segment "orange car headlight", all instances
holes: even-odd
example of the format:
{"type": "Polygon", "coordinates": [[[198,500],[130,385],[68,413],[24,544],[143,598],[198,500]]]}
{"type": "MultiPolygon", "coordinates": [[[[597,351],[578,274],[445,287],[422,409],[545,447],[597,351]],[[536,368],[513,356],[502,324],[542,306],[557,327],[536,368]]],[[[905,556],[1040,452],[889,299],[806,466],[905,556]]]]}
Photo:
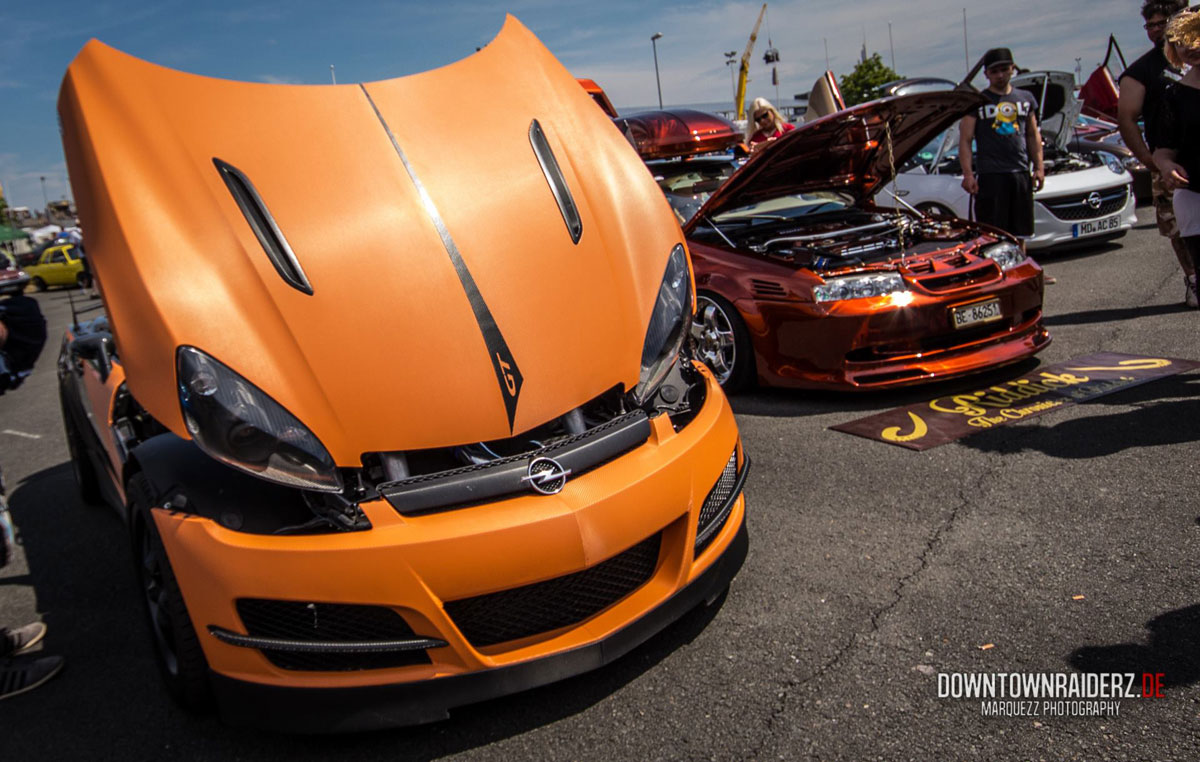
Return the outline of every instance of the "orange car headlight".
{"type": "Polygon", "coordinates": [[[219,461],[261,478],[297,488],[340,492],[343,486],[341,476],[330,454],[313,433],[293,415],[250,382],[207,354],[193,347],[181,346],[177,352],[178,391],[184,420],[189,433],[200,448],[219,461]]]}
{"type": "Polygon", "coordinates": [[[635,401],[641,404],[650,398],[667,375],[677,359],[687,333],[692,311],[692,286],[686,253],[682,244],[677,244],[671,252],[651,316],[644,342],[639,383],[634,392],[635,401]]]}

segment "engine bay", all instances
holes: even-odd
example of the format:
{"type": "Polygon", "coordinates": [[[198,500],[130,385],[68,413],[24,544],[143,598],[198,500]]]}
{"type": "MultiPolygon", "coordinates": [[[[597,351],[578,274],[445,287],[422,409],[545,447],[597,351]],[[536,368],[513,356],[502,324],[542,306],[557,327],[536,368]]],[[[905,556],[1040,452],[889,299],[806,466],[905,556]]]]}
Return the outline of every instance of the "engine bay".
{"type": "Polygon", "coordinates": [[[696,237],[714,245],[725,244],[739,250],[749,250],[796,267],[805,267],[820,272],[928,253],[944,248],[949,244],[974,239],[979,231],[962,223],[918,217],[904,213],[860,210],[848,210],[804,219],[802,223],[796,220],[764,220],[760,218],[739,218],[698,226],[695,231],[696,237]]]}

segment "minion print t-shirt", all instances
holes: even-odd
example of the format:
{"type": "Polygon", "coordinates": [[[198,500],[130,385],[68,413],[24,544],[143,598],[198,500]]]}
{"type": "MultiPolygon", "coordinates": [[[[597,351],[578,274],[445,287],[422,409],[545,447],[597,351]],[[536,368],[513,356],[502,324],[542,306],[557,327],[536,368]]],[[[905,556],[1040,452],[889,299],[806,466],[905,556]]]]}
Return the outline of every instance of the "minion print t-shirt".
{"type": "Polygon", "coordinates": [[[1030,116],[1037,114],[1037,102],[1033,95],[1019,88],[1014,88],[1008,95],[999,95],[986,89],[981,93],[990,101],[977,111],[975,132],[976,160],[975,165],[977,173],[1029,173],[1030,163],[1027,147],[1026,133],[1030,116]]]}

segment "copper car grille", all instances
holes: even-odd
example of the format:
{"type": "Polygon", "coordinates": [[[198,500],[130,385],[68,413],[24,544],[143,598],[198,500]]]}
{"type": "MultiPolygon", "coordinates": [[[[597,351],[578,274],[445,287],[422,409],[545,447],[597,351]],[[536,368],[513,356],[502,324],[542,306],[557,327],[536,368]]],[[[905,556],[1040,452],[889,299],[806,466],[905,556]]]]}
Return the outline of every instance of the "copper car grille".
{"type": "Polygon", "coordinates": [[[1055,218],[1066,221],[1084,220],[1107,216],[1120,212],[1128,202],[1128,185],[1098,191],[1096,196],[1099,200],[1098,206],[1092,206],[1088,201],[1091,193],[1038,200],[1055,218]]]}
{"type": "Polygon", "coordinates": [[[926,275],[918,275],[914,279],[919,286],[928,291],[935,292],[944,292],[992,281],[997,280],[1002,277],[1002,272],[996,264],[988,259],[973,265],[964,266],[949,272],[939,272],[935,270],[934,274],[926,275]]]}
{"type": "Polygon", "coordinates": [[[923,275],[935,272],[935,263],[937,268],[957,268],[965,266],[971,261],[966,255],[960,252],[953,252],[948,254],[944,254],[923,260],[906,262],[905,267],[910,275],[923,275]]]}
{"type": "Polygon", "coordinates": [[[576,624],[611,606],[647,582],[657,567],[662,533],[659,532],[617,555],[592,567],[560,577],[521,587],[444,603],[445,611],[474,647],[483,647],[531,636],[576,624]]]}

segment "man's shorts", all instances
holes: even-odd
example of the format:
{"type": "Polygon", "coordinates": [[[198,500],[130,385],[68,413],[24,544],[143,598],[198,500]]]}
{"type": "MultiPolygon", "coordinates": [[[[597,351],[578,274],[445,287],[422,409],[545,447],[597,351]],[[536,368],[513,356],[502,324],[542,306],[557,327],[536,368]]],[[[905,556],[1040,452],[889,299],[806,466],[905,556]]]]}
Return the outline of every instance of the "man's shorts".
{"type": "Polygon", "coordinates": [[[986,173],[978,175],[979,188],[974,201],[975,219],[980,222],[991,225],[1018,237],[1029,237],[1033,235],[1033,191],[1031,174],[1013,172],[1009,173],[986,173]]]}

